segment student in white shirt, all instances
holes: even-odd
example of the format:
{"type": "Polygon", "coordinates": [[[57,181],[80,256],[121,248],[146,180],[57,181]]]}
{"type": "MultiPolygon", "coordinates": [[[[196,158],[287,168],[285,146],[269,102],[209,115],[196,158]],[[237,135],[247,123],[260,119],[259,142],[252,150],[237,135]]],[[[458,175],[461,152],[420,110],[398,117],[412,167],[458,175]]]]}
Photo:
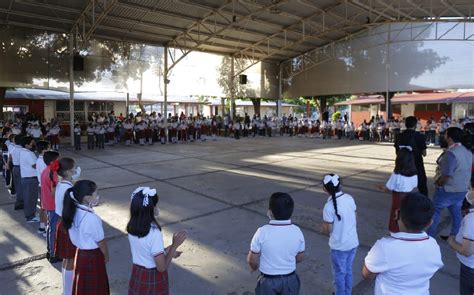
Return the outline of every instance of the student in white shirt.
{"type": "MultiPolygon", "coordinates": [[[[38,195],[40,201],[41,199],[41,173],[47,168],[46,164],[43,159],[44,153],[50,149],[50,145],[48,141],[40,141],[36,143],[36,149],[38,156],[36,163],[36,174],[38,181],[38,195]]],[[[46,231],[45,226],[47,222],[47,218],[45,210],[44,211],[40,205],[39,215],[40,223],[38,233],[46,237],[46,231]]]]}
{"type": "Polygon", "coordinates": [[[65,193],[62,219],[65,229],[68,230],[71,241],[77,248],[75,255],[74,268],[74,277],[72,287],[72,294],[110,294],[107,272],[105,264],[109,261],[108,249],[105,237],[101,219],[97,216],[92,208],[98,204],[99,200],[99,196],[97,190],[97,186],[93,181],[87,180],[80,180],[75,183],[73,187],[69,188],[65,193]]]}
{"type": "Polygon", "coordinates": [[[24,202],[24,212],[27,223],[39,222],[39,218],[36,215],[36,208],[38,200],[38,182],[36,170],[36,164],[37,158],[34,152],[35,150],[35,142],[33,138],[28,136],[22,137],[22,146],[21,150],[19,154],[20,160],[21,185],[22,189],[22,194],[24,202]]]}
{"type": "Polygon", "coordinates": [[[345,294],[350,295],[352,291],[352,267],[353,263],[359,243],[357,232],[356,219],[356,205],[352,196],[341,191],[341,182],[339,176],[335,174],[329,174],[324,176],[323,181],[323,189],[330,195],[323,209],[323,219],[322,228],[323,232],[329,235],[329,244],[331,251],[331,255],[334,291],[335,295],[345,294]]]}
{"type": "Polygon", "coordinates": [[[474,294],[474,192],[470,191],[466,196],[463,206],[463,210],[466,213],[462,221],[461,228],[456,236],[449,236],[448,241],[449,245],[456,251],[457,257],[460,262],[460,295],[470,295],[474,294]]]}
{"type": "Polygon", "coordinates": [[[443,266],[440,249],[435,240],[424,231],[431,224],[434,211],[434,207],[432,201],[420,193],[409,193],[401,202],[398,221],[400,232],[392,234],[377,241],[366,256],[362,274],[365,279],[376,279],[375,294],[429,295],[430,280],[437,270],[443,266]]]}
{"type": "Polygon", "coordinates": [[[269,224],[260,227],[254,235],[252,239],[247,259],[249,265],[252,272],[257,270],[261,273],[259,277],[255,291],[256,295],[275,295],[279,294],[294,295],[299,294],[300,286],[300,281],[296,272],[296,264],[304,260],[305,242],[303,234],[298,226],[292,224],[290,219],[294,208],[294,202],[289,194],[278,192],[270,196],[269,207],[267,214],[270,220],[269,224]]]}
{"type": "Polygon", "coordinates": [[[160,224],[155,220],[159,213],[158,205],[159,197],[155,189],[147,187],[138,187],[131,195],[130,211],[131,215],[127,227],[128,237],[132,254],[133,265],[129,285],[129,294],[169,294],[168,273],[167,271],[171,263],[171,260],[180,256],[181,252],[176,249],[185,241],[187,235],[185,231],[174,233],[172,244],[165,249],[160,224]]]}
{"type": "Polygon", "coordinates": [[[389,220],[389,224],[388,228],[390,232],[399,232],[398,223],[396,219],[396,213],[399,209],[401,200],[409,193],[413,191],[418,185],[417,171],[411,146],[399,146],[395,162],[395,168],[393,172],[385,185],[379,188],[383,191],[388,192],[392,192],[392,202],[389,220]]]}
{"type": "Polygon", "coordinates": [[[11,146],[11,151],[10,156],[11,154],[12,172],[13,180],[15,188],[16,194],[16,199],[14,209],[16,210],[20,210],[24,209],[24,204],[23,191],[21,183],[20,155],[22,148],[21,144],[23,136],[17,134],[14,138],[14,142],[11,146]]]}

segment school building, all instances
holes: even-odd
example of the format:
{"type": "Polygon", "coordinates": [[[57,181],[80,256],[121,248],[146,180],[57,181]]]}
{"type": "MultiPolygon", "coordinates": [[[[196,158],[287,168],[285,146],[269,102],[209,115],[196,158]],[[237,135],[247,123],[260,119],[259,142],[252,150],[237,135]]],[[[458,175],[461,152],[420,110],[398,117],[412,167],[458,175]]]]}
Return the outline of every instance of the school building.
{"type": "MultiPolygon", "coordinates": [[[[5,119],[12,119],[15,114],[30,112],[49,121],[51,118],[58,118],[64,125],[68,125],[69,121],[69,92],[56,90],[27,88],[14,88],[6,91],[3,109],[5,119]]],[[[94,113],[98,114],[102,112],[107,113],[111,111],[115,111],[116,115],[127,113],[127,94],[116,92],[76,92],[74,96],[74,108],[75,118],[81,123],[87,122],[88,118],[94,113]]],[[[168,104],[167,113],[193,115],[199,113],[205,116],[222,115],[222,103],[220,99],[205,99],[194,96],[168,96],[168,104]]],[[[146,112],[150,113],[152,112],[163,113],[163,96],[143,95],[142,100],[146,112]]],[[[247,112],[251,117],[255,113],[252,101],[236,100],[236,112],[242,116],[247,112]]],[[[261,115],[272,116],[276,114],[277,106],[276,102],[269,102],[261,101],[261,115]]],[[[136,95],[129,95],[128,100],[128,111],[135,113],[140,111],[136,95]]],[[[282,113],[293,113],[293,109],[296,105],[281,103],[281,109],[282,113]]]]}
{"type": "MultiPolygon", "coordinates": [[[[423,123],[432,117],[439,122],[441,117],[446,115],[456,119],[468,117],[474,118],[474,92],[434,92],[432,93],[412,93],[396,95],[391,99],[393,116],[396,118],[404,118],[408,116],[415,116],[420,119],[423,123]]],[[[351,119],[357,126],[365,120],[369,121],[372,116],[380,115],[386,117],[386,111],[385,98],[380,95],[373,95],[369,96],[359,96],[355,99],[342,102],[336,103],[336,107],[349,106],[351,119]]]]}

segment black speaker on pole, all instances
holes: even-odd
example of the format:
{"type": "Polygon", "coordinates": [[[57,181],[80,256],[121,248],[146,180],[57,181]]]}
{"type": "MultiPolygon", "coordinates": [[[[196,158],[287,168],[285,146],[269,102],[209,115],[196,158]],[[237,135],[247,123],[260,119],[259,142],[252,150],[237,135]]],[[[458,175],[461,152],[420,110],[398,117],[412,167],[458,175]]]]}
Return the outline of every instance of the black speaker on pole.
{"type": "Polygon", "coordinates": [[[84,71],[84,57],[82,57],[79,53],[75,53],[74,57],[73,58],[73,70],[76,71],[84,71]]]}
{"type": "Polygon", "coordinates": [[[242,84],[247,84],[247,75],[239,75],[239,83],[242,84]]]}

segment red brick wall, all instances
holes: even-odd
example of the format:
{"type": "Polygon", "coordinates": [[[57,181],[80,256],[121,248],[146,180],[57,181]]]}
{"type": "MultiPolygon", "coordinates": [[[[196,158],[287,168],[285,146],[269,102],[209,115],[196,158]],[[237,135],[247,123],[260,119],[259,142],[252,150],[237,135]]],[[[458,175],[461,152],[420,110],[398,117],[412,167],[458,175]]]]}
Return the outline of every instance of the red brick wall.
{"type": "Polygon", "coordinates": [[[370,121],[370,112],[368,111],[352,111],[351,113],[351,117],[352,123],[353,121],[356,127],[357,127],[361,124],[362,124],[364,120],[370,121]]]}
{"type": "Polygon", "coordinates": [[[422,125],[426,124],[427,120],[429,120],[432,116],[438,122],[439,122],[441,117],[446,113],[451,117],[451,112],[439,111],[415,111],[414,113],[415,117],[416,117],[421,120],[422,125]]]}

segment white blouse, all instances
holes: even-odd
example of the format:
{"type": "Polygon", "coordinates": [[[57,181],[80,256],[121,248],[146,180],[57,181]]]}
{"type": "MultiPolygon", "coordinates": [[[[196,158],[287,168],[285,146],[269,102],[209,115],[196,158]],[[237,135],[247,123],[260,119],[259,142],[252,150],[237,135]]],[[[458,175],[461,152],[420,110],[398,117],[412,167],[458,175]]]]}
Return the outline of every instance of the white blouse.
{"type": "Polygon", "coordinates": [[[93,209],[87,207],[83,205],[77,205],[76,212],[74,218],[73,223],[69,231],[69,235],[72,243],[78,248],[82,250],[91,250],[99,248],[98,243],[104,240],[104,233],[101,219],[96,215],[93,209]]]}
{"type": "Polygon", "coordinates": [[[164,246],[163,237],[161,231],[154,225],[152,225],[149,232],[147,236],[140,238],[136,236],[129,234],[128,235],[132,256],[133,264],[135,264],[149,269],[156,268],[155,257],[159,256],[164,254],[164,246]]]}
{"type": "Polygon", "coordinates": [[[392,173],[389,179],[386,184],[386,188],[392,191],[399,192],[406,192],[406,193],[410,192],[415,188],[416,188],[418,184],[418,180],[417,175],[416,175],[409,177],[398,174],[392,173]]]}

